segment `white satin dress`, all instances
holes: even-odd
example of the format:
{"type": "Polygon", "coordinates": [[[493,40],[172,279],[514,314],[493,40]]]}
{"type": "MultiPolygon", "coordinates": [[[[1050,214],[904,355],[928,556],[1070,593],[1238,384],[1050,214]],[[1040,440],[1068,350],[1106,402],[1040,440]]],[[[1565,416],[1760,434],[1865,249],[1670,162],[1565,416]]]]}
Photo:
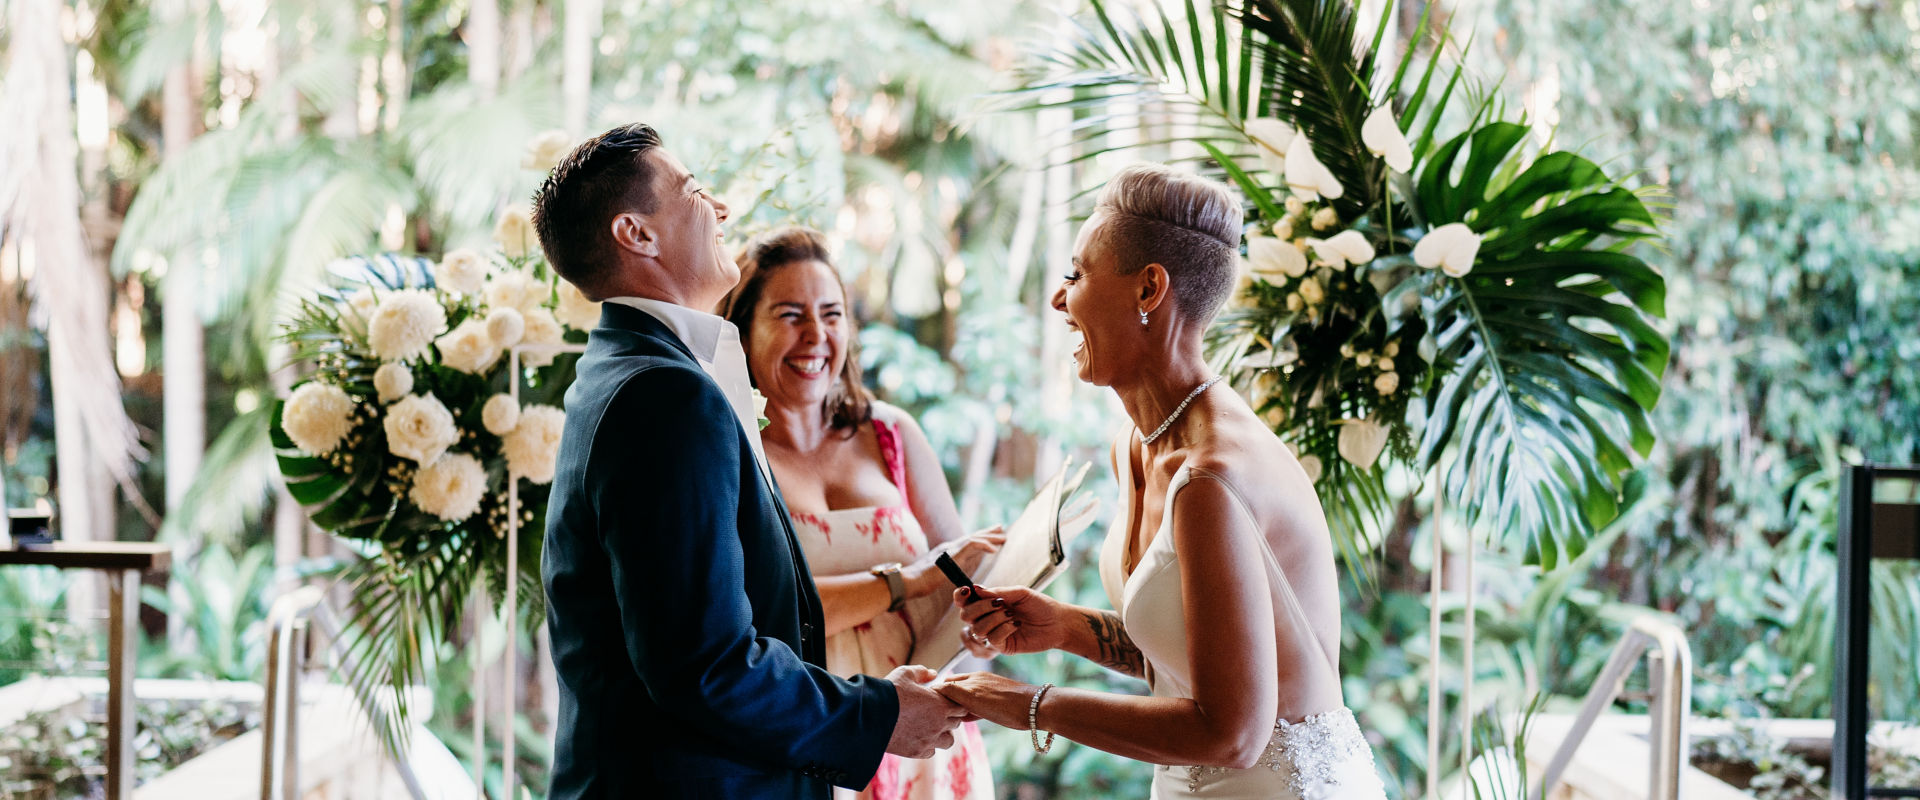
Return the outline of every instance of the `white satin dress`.
{"type": "MultiPolygon", "coordinates": [[[[1306,709],[1301,715],[1279,714],[1267,749],[1258,764],[1248,769],[1200,766],[1158,765],[1155,770],[1151,796],[1157,800],[1184,798],[1224,798],[1240,800],[1385,800],[1385,791],[1374,764],[1373,754],[1351,711],[1335,700],[1331,707],[1306,709]]],[[[1128,634],[1145,658],[1153,696],[1192,699],[1191,660],[1183,612],[1182,581],[1171,528],[1174,496],[1197,472],[1182,465],[1170,482],[1163,505],[1166,510],[1158,530],[1129,576],[1123,566],[1134,509],[1129,450],[1124,445],[1116,452],[1123,503],[1118,522],[1105,541],[1099,562],[1103,585],[1128,634]]],[[[1267,562],[1281,660],[1299,680],[1316,684],[1317,696],[1339,697],[1339,681],[1333,660],[1316,639],[1282,569],[1263,540],[1259,548],[1267,562]]],[[[1314,691],[1282,686],[1282,709],[1290,705],[1289,697],[1316,696],[1314,691]]],[[[1242,512],[1252,515],[1231,484],[1225,484],[1242,512]]],[[[1201,479],[1221,479],[1208,472],[1201,479]]]]}

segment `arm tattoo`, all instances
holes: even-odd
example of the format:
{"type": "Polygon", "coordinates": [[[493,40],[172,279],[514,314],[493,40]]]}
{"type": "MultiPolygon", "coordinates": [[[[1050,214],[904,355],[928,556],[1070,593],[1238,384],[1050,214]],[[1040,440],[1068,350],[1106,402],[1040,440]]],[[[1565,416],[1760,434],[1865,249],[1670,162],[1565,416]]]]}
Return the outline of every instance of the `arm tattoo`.
{"type": "Polygon", "coordinates": [[[1126,631],[1118,614],[1110,611],[1085,614],[1085,619],[1097,649],[1098,657],[1096,661],[1103,666],[1133,677],[1142,678],[1146,677],[1146,669],[1142,653],[1132,641],[1126,631]]]}

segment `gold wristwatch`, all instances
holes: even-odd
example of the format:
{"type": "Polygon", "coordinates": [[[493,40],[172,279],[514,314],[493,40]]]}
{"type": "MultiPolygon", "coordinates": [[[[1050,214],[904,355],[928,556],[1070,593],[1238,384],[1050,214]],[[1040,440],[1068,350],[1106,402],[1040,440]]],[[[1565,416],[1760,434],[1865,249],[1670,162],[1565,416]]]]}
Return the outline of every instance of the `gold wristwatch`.
{"type": "Polygon", "coordinates": [[[906,591],[904,581],[901,576],[902,565],[897,562],[875,565],[869,570],[870,574],[880,577],[886,582],[891,597],[891,601],[887,611],[892,612],[899,610],[902,606],[906,597],[906,591]]]}

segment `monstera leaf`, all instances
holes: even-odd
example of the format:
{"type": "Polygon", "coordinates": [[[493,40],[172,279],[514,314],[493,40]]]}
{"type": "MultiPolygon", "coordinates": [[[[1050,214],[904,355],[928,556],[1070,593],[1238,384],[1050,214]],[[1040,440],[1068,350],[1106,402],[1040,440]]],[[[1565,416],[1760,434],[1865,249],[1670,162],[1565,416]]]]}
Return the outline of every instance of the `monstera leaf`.
{"type": "Polygon", "coordinates": [[[1623,250],[1632,241],[1652,235],[1655,218],[1641,199],[1580,155],[1559,151],[1525,157],[1526,126],[1493,121],[1440,145],[1419,171],[1416,208],[1428,226],[1462,222],[1484,237],[1473,270],[1459,278],[1428,272],[1423,312],[1430,324],[1421,355],[1435,365],[1419,460],[1432,468],[1450,446],[1460,454],[1442,477],[1446,492],[1472,518],[1524,543],[1528,559],[1550,567],[1578,555],[1597,527],[1614,518],[1631,451],[1645,456],[1655,439],[1648,415],[1658,398],[1669,345],[1652,321],[1664,313],[1665,281],[1647,263],[1623,250]]]}

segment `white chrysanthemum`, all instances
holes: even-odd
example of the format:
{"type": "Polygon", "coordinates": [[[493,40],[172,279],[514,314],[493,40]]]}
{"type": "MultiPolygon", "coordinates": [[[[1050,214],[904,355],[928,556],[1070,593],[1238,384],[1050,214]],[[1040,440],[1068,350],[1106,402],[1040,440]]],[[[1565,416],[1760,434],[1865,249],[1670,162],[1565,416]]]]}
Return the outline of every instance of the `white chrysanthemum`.
{"type": "Polygon", "coordinates": [[[489,335],[487,323],[474,319],[469,319],[435,342],[440,354],[440,362],[447,367],[471,374],[482,374],[497,361],[502,351],[489,335]]]}
{"type": "Polygon", "coordinates": [[[568,327],[581,331],[590,331],[596,327],[600,318],[602,307],[601,303],[590,300],[570,282],[561,281],[558,286],[558,303],[555,316],[568,327]]]}
{"type": "Polygon", "coordinates": [[[521,258],[540,249],[538,237],[527,210],[524,206],[515,205],[508,208],[497,221],[493,237],[508,258],[521,258]]]}
{"type": "Polygon", "coordinates": [[[304,384],[294,391],[284,407],[282,422],[283,429],[296,446],[309,453],[321,455],[333,452],[352,430],[352,415],[356,407],[355,400],[340,387],[315,381],[304,384]]]}
{"type": "Polygon", "coordinates": [[[475,294],[481,290],[485,281],[487,264],[485,258],[474,250],[461,248],[447,253],[441,262],[435,266],[433,273],[436,285],[440,288],[462,294],[475,294]]]}
{"type": "Polygon", "coordinates": [[[425,354],[435,338],[445,332],[447,324],[445,310],[430,292],[422,290],[402,290],[389,293],[378,305],[368,325],[368,344],[374,354],[383,360],[408,360],[425,354]]]}
{"type": "Polygon", "coordinates": [[[519,422],[520,408],[515,399],[505,393],[496,393],[483,404],[482,413],[482,422],[486,430],[498,436],[505,436],[513,430],[519,422]]]}
{"type": "Polygon", "coordinates": [[[454,453],[445,455],[415,472],[409,498],[422,510],[450,522],[457,522],[465,519],[477,511],[486,488],[486,472],[479,459],[464,453],[454,453]]]}
{"type": "Polygon", "coordinates": [[[388,362],[380,366],[374,373],[373,383],[381,403],[390,403],[412,392],[414,380],[411,370],[403,364],[396,362],[388,362]]]}
{"type": "MultiPolygon", "coordinates": [[[[556,345],[564,343],[564,332],[550,311],[543,309],[538,309],[524,314],[525,330],[521,344],[540,345],[556,345]]],[[[552,363],[558,354],[551,352],[529,352],[522,355],[522,365],[532,367],[543,367],[552,363]]]]}
{"type": "Polygon", "coordinates": [[[506,456],[509,474],[516,477],[523,477],[535,484],[548,484],[554,475],[560,441],[565,421],[564,411],[556,407],[544,405],[530,405],[521,410],[518,423],[503,439],[503,451],[506,456]]]}
{"type": "Polygon", "coordinates": [[[413,460],[421,464],[430,464],[459,439],[459,433],[452,415],[439,399],[429,394],[407,396],[387,409],[383,424],[390,452],[394,455],[413,460]]]}
{"type": "Polygon", "coordinates": [[[1397,372],[1381,372],[1374,380],[1373,384],[1376,391],[1383,395],[1389,395],[1395,392],[1399,386],[1399,377],[1397,372]]]}
{"type": "Polygon", "coordinates": [[[529,139],[521,164],[521,168],[545,172],[551,170],[571,152],[573,143],[566,131],[556,129],[542,132],[529,139]]]}
{"type": "Polygon", "coordinates": [[[548,286],[523,272],[513,271],[500,274],[487,282],[484,289],[484,297],[488,306],[493,309],[510,308],[525,314],[533,310],[545,307],[548,296],[548,286]]]}
{"type": "Polygon", "coordinates": [[[485,324],[487,333],[495,346],[502,348],[512,347],[522,340],[525,330],[525,321],[520,311],[514,308],[502,308],[493,309],[487,316],[485,324]]]}

